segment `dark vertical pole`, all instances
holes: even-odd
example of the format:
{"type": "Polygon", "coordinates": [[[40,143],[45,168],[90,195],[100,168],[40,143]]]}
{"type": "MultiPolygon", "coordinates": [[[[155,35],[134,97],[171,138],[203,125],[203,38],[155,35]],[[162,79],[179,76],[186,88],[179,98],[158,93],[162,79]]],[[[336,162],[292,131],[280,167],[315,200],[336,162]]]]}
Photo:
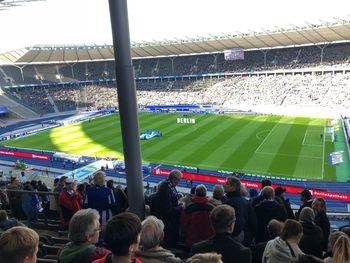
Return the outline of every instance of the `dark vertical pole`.
{"type": "Polygon", "coordinates": [[[144,218],[144,211],[145,211],[141,157],[138,118],[138,114],[136,98],[136,92],[134,76],[134,72],[131,59],[130,42],[128,19],[127,0],[109,0],[109,4],[112,30],[116,70],[117,87],[119,108],[121,125],[124,155],[125,159],[128,195],[130,211],[136,214],[142,219],[144,218]]]}

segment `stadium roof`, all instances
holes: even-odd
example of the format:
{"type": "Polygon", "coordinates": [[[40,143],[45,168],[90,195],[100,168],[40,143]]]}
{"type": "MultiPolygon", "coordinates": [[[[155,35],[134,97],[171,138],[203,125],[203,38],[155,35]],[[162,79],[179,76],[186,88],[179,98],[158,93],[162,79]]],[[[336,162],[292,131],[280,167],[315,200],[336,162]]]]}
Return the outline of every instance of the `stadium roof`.
{"type": "MultiPolygon", "coordinates": [[[[182,39],[147,42],[137,43],[133,42],[131,51],[133,58],[138,58],[168,56],[184,55],[215,52],[221,52],[226,49],[241,48],[245,50],[274,48],[281,47],[321,44],[350,41],[350,21],[339,19],[334,22],[325,22],[321,24],[312,24],[308,23],[303,27],[294,26],[288,29],[277,28],[275,31],[265,30],[258,32],[251,31],[247,33],[236,32],[234,35],[226,34],[218,36],[201,37],[182,39]]],[[[114,59],[113,46],[107,45],[78,45],[44,46],[37,46],[29,47],[8,52],[0,55],[0,63],[5,64],[49,63],[87,61],[114,59]]]]}

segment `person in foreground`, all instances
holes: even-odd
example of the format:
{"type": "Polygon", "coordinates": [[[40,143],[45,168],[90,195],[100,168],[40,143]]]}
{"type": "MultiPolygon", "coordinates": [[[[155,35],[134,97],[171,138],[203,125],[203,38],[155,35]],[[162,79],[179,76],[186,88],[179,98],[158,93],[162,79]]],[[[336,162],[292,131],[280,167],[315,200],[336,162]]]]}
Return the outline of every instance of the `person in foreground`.
{"type": "Polygon", "coordinates": [[[142,261],[136,258],[132,257],[132,255],[136,250],[138,246],[139,240],[139,235],[141,231],[141,222],[139,218],[134,214],[128,212],[124,212],[115,216],[109,220],[104,228],[104,239],[106,246],[112,253],[107,255],[100,259],[93,261],[93,263],[141,263],[142,261]]]}
{"type": "Polygon", "coordinates": [[[98,242],[100,230],[99,215],[98,211],[94,209],[83,209],[75,213],[71,219],[69,225],[69,238],[70,242],[64,246],[64,248],[59,252],[58,259],[58,263],[91,263],[93,260],[101,258],[110,253],[111,252],[103,248],[97,247],[94,245],[98,242]]]}
{"type": "Polygon", "coordinates": [[[160,244],[164,237],[164,225],[162,221],[154,216],[148,216],[142,223],[142,228],[140,238],[140,242],[138,250],[135,253],[136,256],[141,259],[143,263],[179,263],[184,262],[179,258],[175,257],[172,252],[161,247],[160,244]]]}
{"type": "Polygon", "coordinates": [[[205,253],[201,254],[197,254],[186,260],[186,263],[223,263],[222,258],[222,256],[216,253],[205,253]]]}
{"type": "Polygon", "coordinates": [[[251,252],[249,248],[245,247],[238,242],[232,238],[232,233],[234,229],[235,225],[235,209],[228,205],[219,205],[212,210],[210,214],[210,222],[214,232],[214,236],[213,236],[208,240],[197,243],[192,246],[191,251],[191,256],[198,253],[215,252],[222,255],[222,259],[224,263],[250,263],[252,259],[251,252]]]}
{"type": "Polygon", "coordinates": [[[263,254],[262,263],[287,263],[295,261],[299,258],[297,257],[303,253],[298,246],[298,242],[299,243],[303,235],[303,229],[301,224],[297,221],[290,219],[286,220],[281,232],[280,236],[274,239],[269,241],[266,246],[263,254]]]}
{"type": "Polygon", "coordinates": [[[35,263],[37,258],[36,255],[38,251],[39,241],[39,237],[37,233],[33,230],[29,228],[21,226],[16,226],[4,232],[0,237],[0,262],[13,263],[35,263]]]}

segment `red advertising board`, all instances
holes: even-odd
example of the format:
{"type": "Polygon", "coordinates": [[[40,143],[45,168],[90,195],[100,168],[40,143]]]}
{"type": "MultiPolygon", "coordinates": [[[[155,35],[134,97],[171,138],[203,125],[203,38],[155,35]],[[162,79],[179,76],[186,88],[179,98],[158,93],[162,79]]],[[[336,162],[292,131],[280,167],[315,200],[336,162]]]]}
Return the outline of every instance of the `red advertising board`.
{"type": "Polygon", "coordinates": [[[35,154],[23,152],[13,151],[4,150],[0,150],[0,154],[5,155],[18,157],[27,158],[43,160],[50,160],[50,156],[46,155],[35,154]]]}
{"type": "MultiPolygon", "coordinates": [[[[183,178],[187,179],[200,181],[214,183],[219,184],[223,184],[226,182],[226,178],[222,177],[203,175],[183,172],[183,178]]],[[[350,194],[339,193],[322,191],[309,189],[313,196],[318,197],[322,197],[324,198],[338,200],[350,202],[350,194]]],[[[282,186],[286,189],[286,193],[299,194],[305,188],[290,186],[282,186]]],[[[248,188],[252,188],[261,189],[261,183],[242,180],[241,181],[243,185],[248,188]]],[[[152,173],[156,175],[167,176],[169,175],[170,170],[158,169],[153,169],[152,173]]],[[[273,186],[275,189],[278,185],[273,186]]]]}

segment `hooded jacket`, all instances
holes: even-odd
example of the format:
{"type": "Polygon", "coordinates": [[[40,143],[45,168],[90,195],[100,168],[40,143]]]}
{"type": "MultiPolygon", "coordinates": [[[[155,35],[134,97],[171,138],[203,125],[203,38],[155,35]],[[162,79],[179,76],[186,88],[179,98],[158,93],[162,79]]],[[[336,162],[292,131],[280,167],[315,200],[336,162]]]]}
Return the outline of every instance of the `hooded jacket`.
{"type": "Polygon", "coordinates": [[[91,244],[85,246],[81,246],[75,245],[74,244],[70,242],[70,243],[66,244],[59,254],[58,258],[58,262],[61,263],[90,263],[94,260],[101,258],[110,253],[110,251],[106,249],[97,247],[95,245],[91,244]]]}
{"type": "Polygon", "coordinates": [[[288,243],[280,238],[281,237],[278,237],[274,239],[269,241],[266,246],[263,254],[262,263],[288,263],[295,262],[298,258],[298,256],[303,252],[299,249],[298,245],[292,244],[291,243],[288,247],[288,243]]]}

